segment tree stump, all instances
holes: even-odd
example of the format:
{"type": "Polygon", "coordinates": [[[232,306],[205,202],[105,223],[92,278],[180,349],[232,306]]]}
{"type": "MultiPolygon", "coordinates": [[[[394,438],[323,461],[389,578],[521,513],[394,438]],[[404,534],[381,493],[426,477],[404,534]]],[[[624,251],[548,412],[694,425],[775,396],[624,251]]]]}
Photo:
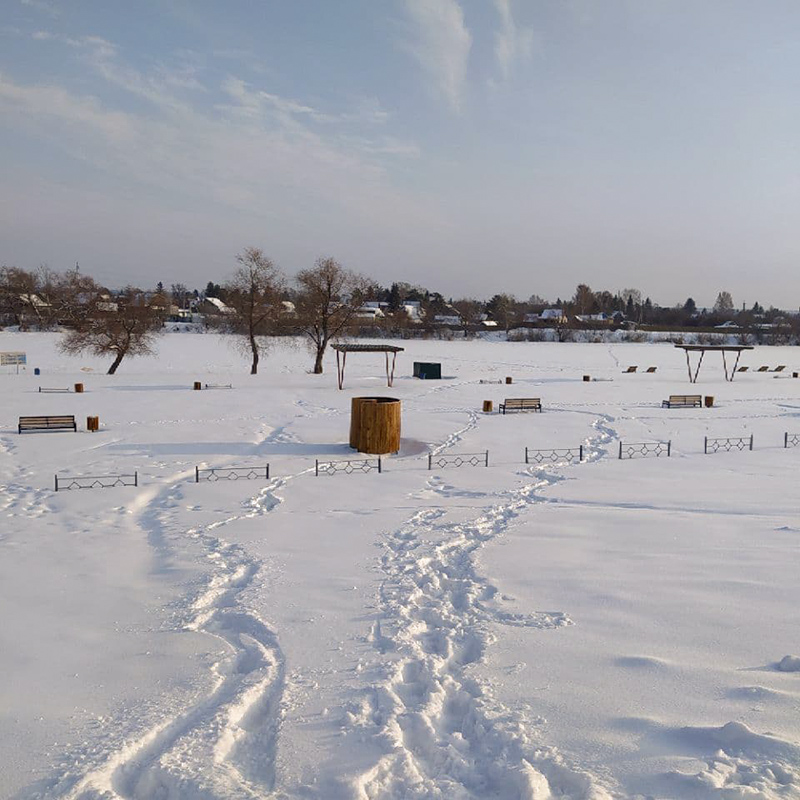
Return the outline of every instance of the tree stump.
{"type": "Polygon", "coordinates": [[[400,451],[401,419],[401,401],[395,398],[381,397],[354,397],[351,401],[351,419],[349,445],[363,454],[385,454],[400,451]]]}

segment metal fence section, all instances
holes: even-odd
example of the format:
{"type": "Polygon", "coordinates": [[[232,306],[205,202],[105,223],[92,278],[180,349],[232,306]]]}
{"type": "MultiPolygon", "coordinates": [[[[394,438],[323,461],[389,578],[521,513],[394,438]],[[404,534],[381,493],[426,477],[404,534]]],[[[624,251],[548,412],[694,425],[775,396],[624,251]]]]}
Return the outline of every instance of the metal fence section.
{"type": "Polygon", "coordinates": [[[784,438],[784,448],[795,447],[800,446],[800,434],[791,434],[786,431],[784,438]]]}
{"type": "Polygon", "coordinates": [[[748,437],[704,438],[704,453],[707,454],[711,453],[753,450],[753,434],[748,437]]]}
{"type": "Polygon", "coordinates": [[[315,475],[333,475],[337,473],[351,474],[358,473],[368,473],[373,471],[382,472],[382,461],[379,456],[377,459],[346,460],[334,461],[315,461],[315,475]]]}
{"type": "Polygon", "coordinates": [[[525,464],[533,463],[537,464],[548,463],[556,463],[565,461],[569,463],[576,463],[583,460],[583,444],[576,448],[548,449],[535,449],[525,448],[525,464]]]}
{"type": "Polygon", "coordinates": [[[437,455],[429,454],[428,459],[428,469],[431,470],[435,467],[443,468],[448,467],[458,467],[470,466],[475,467],[480,466],[489,467],[489,450],[482,453],[456,454],[447,454],[441,453],[437,455]]]}
{"type": "Polygon", "coordinates": [[[202,469],[196,466],[195,471],[196,482],[198,483],[202,481],[213,482],[221,480],[244,480],[269,479],[270,475],[269,463],[264,466],[244,466],[218,467],[202,469]]]}
{"type": "Polygon", "coordinates": [[[671,456],[671,440],[666,442],[649,442],[627,443],[620,441],[619,446],[619,459],[627,459],[652,457],[671,456]]]}
{"type": "Polygon", "coordinates": [[[63,476],[55,475],[55,491],[80,489],[113,488],[119,486],[138,487],[138,471],[131,474],[112,475],[102,476],[63,476]]]}

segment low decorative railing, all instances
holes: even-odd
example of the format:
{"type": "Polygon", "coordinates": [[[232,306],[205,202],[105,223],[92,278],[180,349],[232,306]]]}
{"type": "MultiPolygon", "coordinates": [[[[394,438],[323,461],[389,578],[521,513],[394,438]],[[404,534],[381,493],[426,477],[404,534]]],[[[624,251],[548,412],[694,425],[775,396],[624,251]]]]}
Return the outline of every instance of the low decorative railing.
{"type": "Polygon", "coordinates": [[[528,464],[556,463],[560,462],[577,463],[583,460],[583,444],[576,448],[554,449],[535,449],[525,448],[525,463],[528,464]]]}
{"type": "Polygon", "coordinates": [[[202,469],[196,466],[195,473],[196,482],[198,483],[202,481],[213,482],[221,480],[244,480],[269,479],[269,463],[264,466],[244,466],[218,467],[202,469]]]}
{"type": "Polygon", "coordinates": [[[489,450],[482,453],[456,454],[448,454],[442,453],[435,455],[429,453],[428,460],[428,469],[431,470],[435,467],[443,468],[450,467],[458,468],[468,466],[476,467],[479,466],[489,467],[489,450]]]}
{"type": "Polygon", "coordinates": [[[330,475],[341,473],[347,474],[377,472],[382,473],[382,462],[380,456],[376,459],[347,460],[327,461],[322,461],[316,460],[315,465],[315,475],[318,476],[323,474],[330,475]]]}
{"type": "Polygon", "coordinates": [[[63,476],[55,475],[55,491],[81,489],[112,488],[120,486],[138,487],[138,471],[131,474],[98,476],[63,476]]]}
{"type": "Polygon", "coordinates": [[[800,434],[791,434],[786,431],[784,438],[784,448],[795,447],[800,446],[800,434]]]}
{"type": "Polygon", "coordinates": [[[753,450],[753,434],[748,437],[705,438],[704,443],[704,453],[707,454],[711,453],[753,450]]]}
{"type": "Polygon", "coordinates": [[[619,447],[619,459],[628,459],[653,457],[671,457],[671,441],[663,442],[648,442],[626,443],[620,440],[619,447]]]}

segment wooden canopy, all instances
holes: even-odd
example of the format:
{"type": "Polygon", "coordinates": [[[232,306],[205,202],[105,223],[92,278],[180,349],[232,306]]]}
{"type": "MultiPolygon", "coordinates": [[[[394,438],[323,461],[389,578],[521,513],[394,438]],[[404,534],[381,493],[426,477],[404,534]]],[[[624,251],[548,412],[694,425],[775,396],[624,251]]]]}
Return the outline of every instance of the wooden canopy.
{"type": "Polygon", "coordinates": [[[709,351],[721,352],[726,380],[732,382],[734,379],[742,351],[754,349],[753,346],[743,345],[724,345],[676,344],[675,347],[685,351],[687,363],[687,367],[690,383],[696,383],[699,372],[705,353],[709,351]],[[690,352],[699,352],[700,356],[693,375],[690,360],[690,352]],[[732,368],[729,373],[727,365],[726,353],[736,353],[735,361],[732,368]]]}
{"type": "Polygon", "coordinates": [[[387,383],[387,387],[392,387],[397,353],[403,351],[403,347],[391,345],[373,344],[348,344],[336,344],[332,345],[337,355],[337,366],[338,386],[340,390],[343,389],[344,374],[347,354],[353,352],[381,352],[385,354],[385,359],[387,383]],[[389,363],[389,354],[392,354],[391,370],[389,363]]]}

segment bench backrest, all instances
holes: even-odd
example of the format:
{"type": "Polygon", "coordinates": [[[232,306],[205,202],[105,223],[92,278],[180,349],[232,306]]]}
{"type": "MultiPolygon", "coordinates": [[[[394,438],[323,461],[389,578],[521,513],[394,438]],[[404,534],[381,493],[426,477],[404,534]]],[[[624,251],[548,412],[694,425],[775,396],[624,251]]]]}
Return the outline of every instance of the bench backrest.
{"type": "Polygon", "coordinates": [[[669,400],[670,403],[701,403],[701,395],[670,395],[669,400]]]}
{"type": "Polygon", "coordinates": [[[505,407],[519,407],[540,406],[541,402],[540,398],[509,398],[504,401],[505,407]]]}
{"type": "Polygon", "coordinates": [[[19,428],[38,428],[75,427],[75,417],[64,415],[62,416],[24,416],[19,418],[19,428]]]}

